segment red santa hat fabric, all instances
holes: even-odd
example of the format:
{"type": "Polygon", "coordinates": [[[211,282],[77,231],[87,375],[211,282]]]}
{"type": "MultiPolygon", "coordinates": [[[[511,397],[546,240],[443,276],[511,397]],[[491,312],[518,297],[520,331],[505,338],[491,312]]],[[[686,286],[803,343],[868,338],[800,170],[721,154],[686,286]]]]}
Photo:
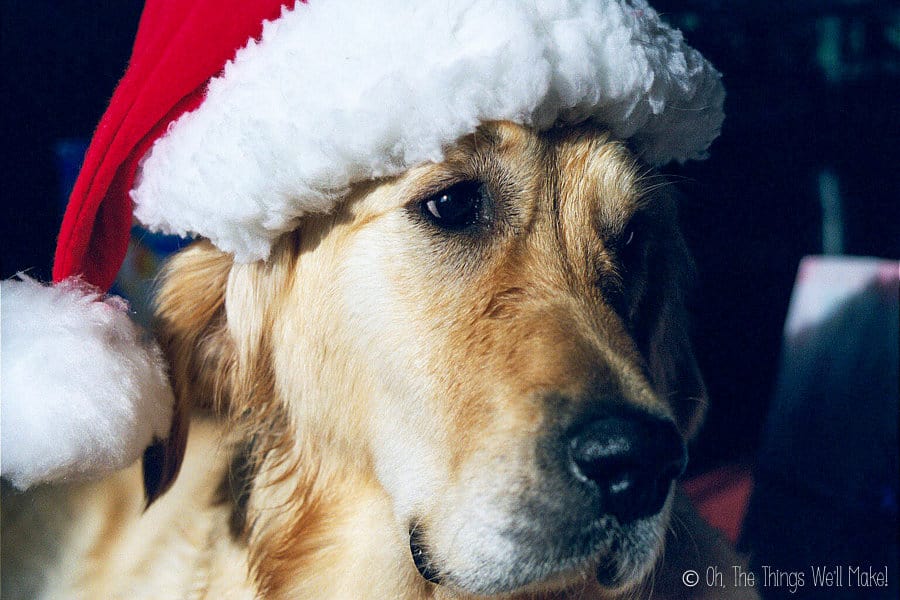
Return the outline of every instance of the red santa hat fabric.
{"type": "Polygon", "coordinates": [[[209,79],[219,73],[227,61],[233,58],[236,50],[260,34],[264,21],[278,17],[283,3],[279,0],[229,0],[174,2],[149,0],[144,9],[128,68],[96,130],[71,196],[58,239],[53,274],[55,282],[76,274],[102,289],[110,289],[127,251],[133,207],[128,196],[140,157],[181,113],[195,109],[202,101],[209,79]]]}
{"type": "MultiPolygon", "coordinates": [[[[206,238],[240,262],[266,259],[274,239],[295,227],[304,214],[331,211],[354,183],[400,173],[416,164],[441,160],[445,148],[486,121],[509,120],[539,129],[590,120],[607,127],[652,165],[703,158],[722,125],[724,93],[718,72],[643,0],[474,0],[469,2],[386,0],[312,0],[308,3],[273,0],[193,0],[189,2],[147,0],[130,64],[96,131],[74,188],[59,237],[53,274],[56,283],[77,278],[107,291],[125,257],[133,215],[150,230],[206,238]]],[[[159,426],[139,433],[125,425],[94,439],[123,439],[102,463],[101,472],[135,459],[134,448],[161,434],[159,426]]],[[[91,387],[100,405],[126,402],[138,414],[155,406],[154,424],[171,411],[171,392],[152,403],[113,389],[106,395],[95,381],[91,387]]],[[[19,478],[21,486],[64,472],[70,461],[34,461],[36,472],[19,478]]],[[[42,398],[58,421],[64,398],[42,398]]],[[[4,411],[11,402],[41,402],[4,391],[4,411]]],[[[153,348],[141,364],[162,371],[153,348]]]]}

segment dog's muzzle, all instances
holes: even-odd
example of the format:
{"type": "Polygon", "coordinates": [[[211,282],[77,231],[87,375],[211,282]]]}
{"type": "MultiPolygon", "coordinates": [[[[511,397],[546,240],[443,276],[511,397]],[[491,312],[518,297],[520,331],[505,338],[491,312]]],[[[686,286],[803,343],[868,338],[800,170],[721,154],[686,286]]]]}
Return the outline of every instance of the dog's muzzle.
{"type": "Polygon", "coordinates": [[[669,420],[638,412],[625,415],[599,418],[577,428],[567,438],[569,470],[587,492],[599,500],[601,513],[615,517],[621,526],[641,518],[657,514],[662,508],[668,496],[672,481],[683,473],[687,460],[685,445],[674,424],[669,420]]]}
{"type": "MultiPolygon", "coordinates": [[[[687,462],[685,445],[673,421],[633,408],[606,408],[601,414],[595,413],[549,431],[538,444],[539,477],[510,497],[519,508],[495,534],[505,550],[492,555],[489,544],[471,546],[476,555],[463,562],[482,565],[476,569],[461,569],[435,560],[431,550],[436,538],[426,523],[419,521],[409,529],[409,545],[413,562],[420,575],[428,581],[479,594],[505,593],[565,572],[587,567],[595,568],[598,583],[613,588],[626,584],[655,558],[660,524],[655,518],[664,509],[675,479],[682,474],[687,462]]],[[[458,547],[465,552],[469,546],[458,547]]]]}

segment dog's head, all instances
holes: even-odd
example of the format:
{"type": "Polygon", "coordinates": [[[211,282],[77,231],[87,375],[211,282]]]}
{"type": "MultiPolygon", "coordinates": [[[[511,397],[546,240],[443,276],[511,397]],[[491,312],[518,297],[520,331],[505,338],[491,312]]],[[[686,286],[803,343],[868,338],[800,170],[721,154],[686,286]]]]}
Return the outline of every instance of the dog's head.
{"type": "MultiPolygon", "coordinates": [[[[628,588],[647,574],[662,546],[674,480],[685,467],[685,444],[697,427],[706,400],[685,329],[682,285],[690,265],[671,198],[620,143],[591,127],[559,129],[541,135],[509,123],[486,125],[448,151],[444,162],[415,168],[402,176],[355,187],[337,213],[306,218],[293,233],[281,239],[267,263],[234,266],[229,257],[202,243],[185,251],[170,264],[159,300],[160,329],[182,405],[216,397],[239,420],[251,424],[256,446],[266,448],[265,463],[275,454],[303,456],[302,470],[324,455],[348,462],[348,469],[367,470],[389,498],[396,528],[410,544],[410,560],[424,577],[452,589],[481,594],[559,586],[590,576],[608,588],[628,588]]],[[[175,425],[168,462],[150,482],[157,491],[175,474],[184,420],[175,425]]]]}

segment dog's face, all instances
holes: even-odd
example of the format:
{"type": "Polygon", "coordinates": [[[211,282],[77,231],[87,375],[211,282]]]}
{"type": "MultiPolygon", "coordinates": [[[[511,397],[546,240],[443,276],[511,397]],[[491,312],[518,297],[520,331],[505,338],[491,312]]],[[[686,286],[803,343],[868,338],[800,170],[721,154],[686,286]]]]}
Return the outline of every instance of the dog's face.
{"type": "Polygon", "coordinates": [[[704,394],[684,328],[681,282],[689,265],[672,203],[621,144],[594,128],[563,129],[541,134],[510,124],[493,124],[457,144],[440,164],[421,166],[397,178],[356,187],[337,214],[305,218],[295,233],[281,240],[267,264],[236,265],[207,245],[190,249],[171,266],[159,303],[162,328],[181,398],[215,391],[237,406],[236,414],[255,413],[257,433],[277,420],[284,452],[305,456],[324,455],[368,472],[389,496],[396,528],[410,545],[410,559],[424,577],[449,589],[486,594],[562,586],[588,577],[611,589],[625,589],[639,581],[655,563],[667,525],[672,483],[684,467],[684,441],[694,432],[702,411],[704,394]]]}

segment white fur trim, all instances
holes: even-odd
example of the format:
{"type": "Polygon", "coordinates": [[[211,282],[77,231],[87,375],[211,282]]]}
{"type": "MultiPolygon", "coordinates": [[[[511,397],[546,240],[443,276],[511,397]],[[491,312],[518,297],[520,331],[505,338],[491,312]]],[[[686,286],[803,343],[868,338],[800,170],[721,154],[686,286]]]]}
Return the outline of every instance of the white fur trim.
{"type": "Polygon", "coordinates": [[[649,164],[702,158],[722,126],[724,93],[719,74],[642,0],[460,0],[411,1],[311,0],[265,24],[260,42],[250,41],[211,83],[202,106],[176,120],[147,154],[133,194],[136,218],[152,229],[180,235],[202,235],[242,262],[265,258],[275,237],[293,228],[302,214],[329,211],[351,183],[402,172],[419,163],[442,160],[444,148],[488,120],[509,120],[545,129],[559,121],[574,122],[592,119],[609,126],[618,137],[631,139],[649,164]]]}
{"type": "Polygon", "coordinates": [[[142,337],[142,331],[128,318],[126,301],[116,297],[107,297],[73,278],[51,287],[23,277],[21,281],[11,280],[0,283],[0,331],[2,338],[0,403],[2,462],[2,475],[21,490],[43,481],[77,479],[99,476],[125,466],[138,459],[154,437],[163,438],[167,436],[174,402],[161,352],[155,343],[142,337]]]}

